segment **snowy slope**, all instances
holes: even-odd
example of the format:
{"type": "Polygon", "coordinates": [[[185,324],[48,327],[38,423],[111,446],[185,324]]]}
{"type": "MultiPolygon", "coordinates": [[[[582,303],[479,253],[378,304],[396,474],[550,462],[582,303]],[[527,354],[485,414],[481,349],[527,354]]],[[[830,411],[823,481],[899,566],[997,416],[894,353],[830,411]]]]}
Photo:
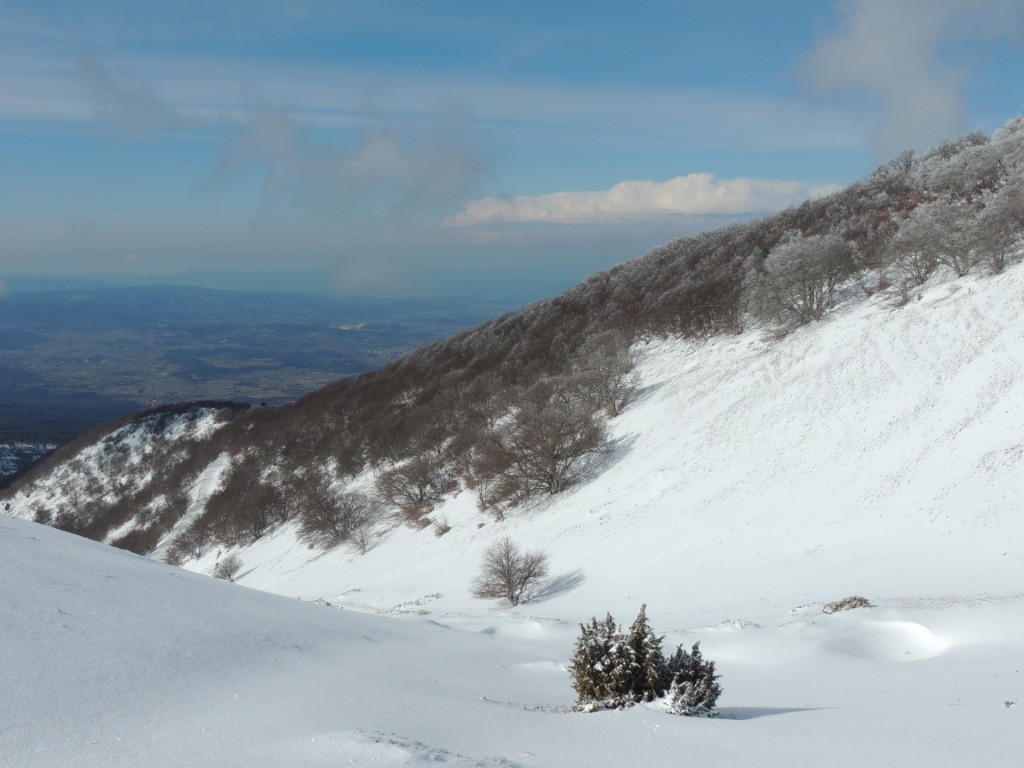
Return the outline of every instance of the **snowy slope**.
{"type": "MultiPolygon", "coordinates": [[[[1024,491],[1024,268],[997,277],[935,282],[899,311],[877,298],[849,304],[822,323],[769,342],[753,334],[700,345],[660,340],[641,350],[645,389],[639,401],[612,423],[617,447],[593,480],[530,509],[515,510],[501,523],[478,512],[468,491],[435,510],[453,529],[438,539],[427,530],[396,529],[362,556],[345,547],[324,553],[301,546],[287,525],[242,551],[241,584],[306,600],[321,598],[347,610],[288,600],[184,572],[19,520],[0,518],[2,584],[0,763],[13,766],[137,766],[411,764],[562,766],[711,764],[725,766],[1019,766],[1024,743],[1024,519],[1019,510],[1024,491]],[[723,675],[722,720],[679,719],[650,706],[586,715],[566,712],[574,697],[565,668],[580,621],[609,610],[626,624],[643,604],[668,645],[698,641],[723,675]],[[550,553],[554,580],[536,601],[511,609],[472,598],[468,590],[484,548],[502,533],[550,553]],[[824,616],[820,603],[857,593],[871,598],[874,608],[824,616]]],[[[221,550],[187,567],[209,571],[221,550]]],[[[210,474],[192,493],[205,494],[216,479],[210,474]]]]}
{"type": "MultiPolygon", "coordinates": [[[[654,342],[641,351],[645,389],[639,401],[611,423],[617,446],[594,480],[499,522],[477,511],[468,491],[438,508],[432,516],[453,526],[443,538],[405,528],[388,534],[363,557],[344,547],[327,553],[306,549],[287,526],[240,553],[248,568],[241,583],[270,591],[380,610],[440,593],[419,609],[442,615],[482,608],[466,598],[483,549],[501,533],[551,553],[554,568],[573,588],[529,609],[537,614],[576,621],[608,610],[625,616],[645,600],[662,622],[714,622],[858,594],[886,602],[952,597],[1002,597],[1024,591],[1024,522],[1019,501],[1024,495],[1024,323],[1024,269],[1017,267],[998,277],[936,282],[909,306],[894,311],[883,297],[851,304],[828,318],[780,340],[764,340],[759,333],[702,343],[654,342]]],[[[215,551],[187,567],[208,571],[219,553],[215,551]]]]}

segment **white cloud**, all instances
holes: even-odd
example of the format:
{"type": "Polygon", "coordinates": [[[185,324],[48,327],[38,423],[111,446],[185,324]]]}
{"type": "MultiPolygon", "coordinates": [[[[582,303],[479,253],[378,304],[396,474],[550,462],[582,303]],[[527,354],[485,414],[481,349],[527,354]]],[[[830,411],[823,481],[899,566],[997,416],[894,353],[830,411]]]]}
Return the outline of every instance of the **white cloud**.
{"type": "Polygon", "coordinates": [[[466,227],[482,224],[551,222],[558,223],[589,223],[627,221],[659,216],[686,214],[694,215],[745,214],[775,211],[798,203],[810,197],[822,196],[838,189],[836,185],[792,181],[743,178],[717,179],[711,173],[695,173],[661,182],[646,180],[621,182],[607,191],[560,192],[537,196],[504,198],[490,197],[472,202],[460,212],[444,221],[447,226],[466,227]]]}

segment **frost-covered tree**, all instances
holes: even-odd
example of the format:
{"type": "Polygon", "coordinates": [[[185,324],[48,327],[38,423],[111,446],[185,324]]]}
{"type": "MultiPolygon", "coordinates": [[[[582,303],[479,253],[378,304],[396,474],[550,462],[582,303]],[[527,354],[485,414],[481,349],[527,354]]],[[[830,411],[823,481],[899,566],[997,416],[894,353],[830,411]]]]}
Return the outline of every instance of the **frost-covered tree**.
{"type": "Polygon", "coordinates": [[[939,198],[950,201],[971,201],[999,186],[1006,170],[1002,154],[982,132],[973,132],[951,141],[944,141],[921,156],[914,170],[913,178],[917,186],[932,199],[939,198]]]}
{"type": "Polygon", "coordinates": [[[905,287],[923,284],[940,264],[947,266],[959,276],[966,275],[978,262],[980,258],[970,235],[970,213],[962,204],[938,201],[919,205],[906,221],[902,223],[889,245],[893,266],[896,272],[898,284],[905,287]]]}
{"type": "Polygon", "coordinates": [[[764,272],[751,278],[749,292],[751,307],[755,314],[768,321],[791,327],[818,320],[833,306],[835,290],[841,280],[849,276],[854,268],[853,253],[849,244],[839,237],[831,234],[805,236],[796,234],[770,252],[764,263],[764,272]]]}
{"type": "Polygon", "coordinates": [[[618,330],[608,330],[591,337],[581,346],[576,367],[576,385],[580,391],[581,397],[588,401],[595,411],[602,411],[610,418],[616,417],[632,400],[638,388],[638,380],[634,372],[635,362],[628,339],[618,330]]]}
{"type": "Polygon", "coordinates": [[[1002,188],[988,201],[978,220],[977,239],[980,252],[992,272],[998,274],[1012,261],[1019,257],[1024,239],[1024,179],[1015,178],[1002,188]]]}
{"type": "Polygon", "coordinates": [[[538,585],[546,578],[549,570],[549,556],[541,551],[524,552],[510,537],[506,536],[499,539],[486,550],[481,570],[472,587],[472,594],[478,598],[491,599],[506,599],[513,607],[523,602],[529,589],[538,585]]]}

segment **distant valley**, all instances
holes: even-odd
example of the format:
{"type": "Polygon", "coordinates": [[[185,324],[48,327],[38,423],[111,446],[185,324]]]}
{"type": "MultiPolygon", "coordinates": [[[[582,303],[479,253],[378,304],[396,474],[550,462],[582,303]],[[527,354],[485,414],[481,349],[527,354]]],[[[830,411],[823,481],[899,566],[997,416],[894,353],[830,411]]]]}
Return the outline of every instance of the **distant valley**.
{"type": "Polygon", "coordinates": [[[285,403],[341,377],[376,369],[414,348],[439,340],[517,306],[508,300],[446,298],[424,299],[337,298],[279,293],[217,291],[190,287],[153,287],[14,293],[0,300],[0,443],[19,441],[35,443],[60,442],[102,422],[162,403],[207,399],[229,399],[258,403],[285,403]]]}

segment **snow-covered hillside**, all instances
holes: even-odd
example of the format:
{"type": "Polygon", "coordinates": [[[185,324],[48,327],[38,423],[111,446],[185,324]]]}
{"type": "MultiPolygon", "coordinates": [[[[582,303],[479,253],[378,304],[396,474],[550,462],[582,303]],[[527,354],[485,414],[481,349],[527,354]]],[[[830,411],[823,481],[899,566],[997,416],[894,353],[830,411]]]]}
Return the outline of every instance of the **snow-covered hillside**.
{"type": "MultiPolygon", "coordinates": [[[[859,594],[886,601],[1003,597],[1024,591],[1024,519],[1019,510],[1024,491],[1024,327],[1019,318],[1024,298],[1024,269],[1017,267],[999,277],[936,281],[907,307],[892,310],[885,297],[851,303],[821,324],[805,327],[781,340],[765,340],[758,332],[708,343],[653,342],[640,352],[644,388],[639,401],[612,422],[615,447],[594,479],[527,509],[515,509],[501,523],[478,511],[468,490],[436,508],[431,518],[453,528],[442,537],[404,527],[387,534],[364,556],[345,546],[323,553],[298,543],[289,524],[239,552],[247,567],[241,583],[270,591],[378,610],[401,603],[424,602],[433,615],[465,610],[469,584],[486,546],[502,533],[547,552],[573,592],[535,605],[531,612],[575,620],[608,610],[624,616],[646,600],[653,615],[674,623],[677,610],[708,623],[859,594]],[[581,610],[566,615],[561,602],[568,599],[581,610]]],[[[223,549],[214,549],[188,568],[209,571],[223,549]]]]}
{"type": "MultiPolygon", "coordinates": [[[[0,522],[5,609],[0,660],[5,697],[0,753],[17,766],[418,764],[559,766],[712,764],[726,766],[1019,765],[1024,742],[1024,518],[1019,511],[1024,492],[1024,268],[1016,266],[997,277],[934,280],[898,311],[885,296],[848,303],[827,319],[774,341],[755,333],[701,344],[659,340],[640,349],[644,389],[638,401],[611,423],[616,446],[592,480],[499,521],[478,511],[468,490],[439,506],[430,516],[452,526],[445,535],[399,526],[361,555],[347,545],[322,553],[298,542],[291,522],[236,552],[245,563],[237,580],[247,586],[345,608],[305,604],[206,579],[18,520],[0,522]],[[622,712],[568,713],[574,698],[566,668],[579,622],[610,610],[619,622],[630,622],[642,603],[667,644],[699,642],[722,674],[721,720],[682,719],[646,705],[622,712]],[[551,555],[552,579],[534,601],[512,609],[471,597],[470,586],[485,547],[505,534],[551,555]],[[865,594],[874,607],[825,616],[822,602],[865,594]]],[[[186,567],[208,572],[227,552],[221,547],[186,567]]],[[[192,493],[210,490],[200,476],[192,493]]]]}

